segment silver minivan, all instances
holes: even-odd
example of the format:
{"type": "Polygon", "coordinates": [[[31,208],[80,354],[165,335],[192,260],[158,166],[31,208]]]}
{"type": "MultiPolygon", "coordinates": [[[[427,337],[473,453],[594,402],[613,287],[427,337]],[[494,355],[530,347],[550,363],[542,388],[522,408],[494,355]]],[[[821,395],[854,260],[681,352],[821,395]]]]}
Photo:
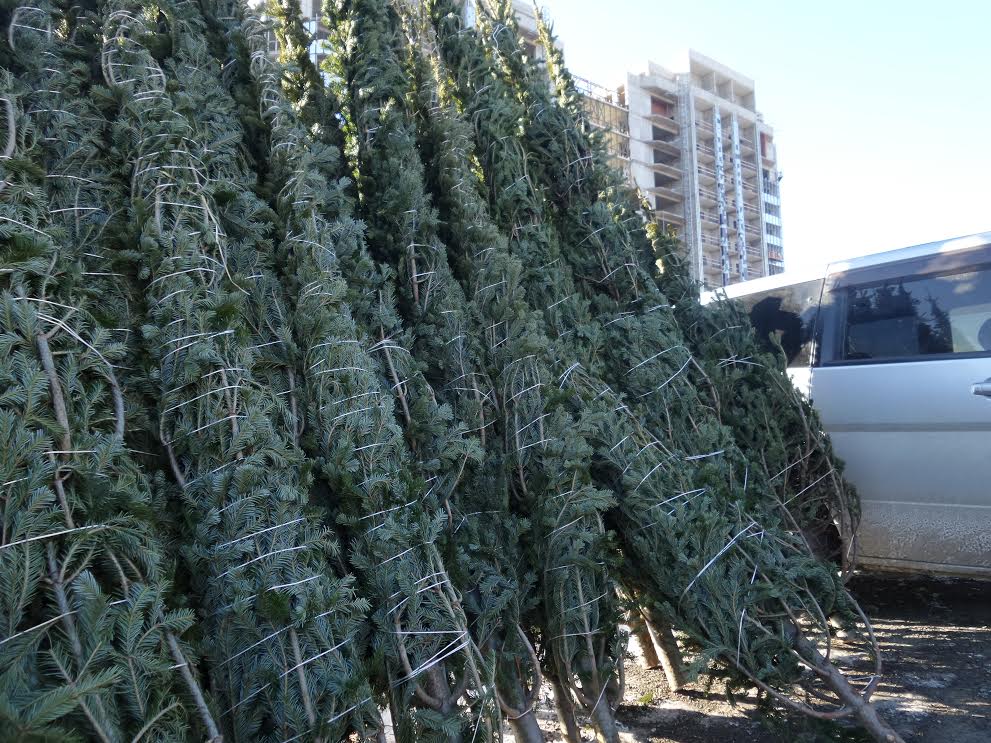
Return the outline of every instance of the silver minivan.
{"type": "Polygon", "coordinates": [[[991,232],[973,236],[912,247],[836,263],[816,275],[770,277],[726,288],[725,295],[742,301],[762,339],[774,334],[789,358],[789,372],[796,385],[810,398],[846,467],[846,474],[861,496],[863,513],[859,534],[859,563],[865,567],[991,577],[991,232]]]}

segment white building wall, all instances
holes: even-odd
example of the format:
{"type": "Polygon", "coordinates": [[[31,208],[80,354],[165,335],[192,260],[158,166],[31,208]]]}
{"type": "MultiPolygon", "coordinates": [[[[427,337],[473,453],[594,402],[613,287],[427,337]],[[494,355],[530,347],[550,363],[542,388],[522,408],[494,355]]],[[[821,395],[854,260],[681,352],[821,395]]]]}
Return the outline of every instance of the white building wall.
{"type": "MultiPolygon", "coordinates": [[[[711,287],[764,276],[780,265],[782,239],[771,232],[780,231],[781,218],[768,210],[780,210],[780,199],[765,192],[763,172],[776,184],[778,177],[772,131],[756,111],[753,81],[698,53],[690,52],[688,71],[675,73],[649,62],[647,74],[628,74],[626,95],[629,105],[632,176],[637,186],[654,201],[660,192],[667,199],[671,192],[655,187],[654,132],[651,111],[651,96],[664,94],[677,102],[677,158],[664,154],[665,161],[680,172],[679,191],[682,197],[676,207],[682,213],[678,232],[689,253],[694,274],[711,287]],[[761,152],[761,133],[770,138],[765,157],[761,152]],[[729,272],[725,272],[727,251],[730,259],[729,272]],[[722,146],[720,153],[714,149],[718,141],[722,146]]],[[[670,173],[666,168],[659,182],[670,183],[670,173]]],[[[666,199],[664,209],[676,208],[666,199]]]]}

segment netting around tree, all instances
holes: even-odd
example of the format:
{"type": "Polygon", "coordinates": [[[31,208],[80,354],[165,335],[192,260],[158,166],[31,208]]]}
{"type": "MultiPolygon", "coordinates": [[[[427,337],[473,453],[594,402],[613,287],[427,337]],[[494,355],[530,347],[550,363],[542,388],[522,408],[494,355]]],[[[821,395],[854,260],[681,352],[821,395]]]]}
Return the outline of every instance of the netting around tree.
{"type": "Polygon", "coordinates": [[[322,70],[314,64],[296,0],[272,5],[281,60],[270,55],[271,26],[238,0],[89,0],[46,3],[0,8],[7,44],[0,49],[0,530],[0,734],[15,740],[382,741],[389,707],[397,740],[498,741],[504,723],[528,743],[544,739],[535,712],[543,682],[552,685],[563,732],[574,741],[587,719],[604,742],[619,740],[614,709],[623,697],[624,611],[658,629],[674,676],[681,652],[810,715],[856,718],[880,739],[899,740],[868,705],[880,667],[862,684],[834,664],[837,626],[865,664],[876,661],[876,642],[837,569],[809,548],[815,524],[856,525],[856,507],[811,410],[788,385],[780,365],[732,305],[701,306],[666,237],[649,228],[634,194],[609,170],[546,26],[547,64],[535,67],[522,52],[509,2],[484,4],[472,30],[451,1],[331,0],[326,8],[330,55],[322,70]]]}

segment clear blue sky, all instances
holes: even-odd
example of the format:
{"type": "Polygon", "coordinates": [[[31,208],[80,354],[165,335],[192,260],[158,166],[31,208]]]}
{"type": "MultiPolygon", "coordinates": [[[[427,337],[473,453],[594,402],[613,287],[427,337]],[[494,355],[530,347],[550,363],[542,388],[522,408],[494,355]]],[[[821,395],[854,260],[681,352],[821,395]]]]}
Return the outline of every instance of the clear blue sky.
{"type": "Polygon", "coordinates": [[[790,0],[540,0],[552,18],[573,72],[612,87],[625,81],[626,70],[645,70],[647,58],[666,65],[692,47],[755,80],[757,108],[775,130],[782,181],[782,216],[786,267],[797,269],[822,262],[991,229],[991,3],[986,0],[903,1],[879,0],[790,0]]]}

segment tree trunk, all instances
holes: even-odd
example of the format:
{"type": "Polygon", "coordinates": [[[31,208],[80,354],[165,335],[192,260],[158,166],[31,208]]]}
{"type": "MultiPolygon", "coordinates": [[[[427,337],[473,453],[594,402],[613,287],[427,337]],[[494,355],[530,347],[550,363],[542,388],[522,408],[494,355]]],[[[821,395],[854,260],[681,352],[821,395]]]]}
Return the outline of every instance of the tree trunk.
{"type": "Polygon", "coordinates": [[[539,687],[533,688],[529,695],[519,676],[517,667],[512,663],[507,663],[499,688],[501,708],[505,717],[509,722],[516,738],[519,743],[544,743],[543,733],[538,724],[533,710],[539,697],[539,687]]]}
{"type": "Polygon", "coordinates": [[[652,612],[648,612],[648,628],[656,646],[669,688],[673,692],[681,691],[685,684],[685,673],[681,653],[670,626],[662,621],[652,612]]]}
{"type": "Polygon", "coordinates": [[[851,686],[841,671],[826,659],[804,635],[796,631],[795,647],[803,658],[817,668],[844,705],[853,711],[863,727],[880,743],[905,743],[904,739],[879,716],[875,707],[851,686]]]}
{"type": "Polygon", "coordinates": [[[647,669],[655,669],[661,666],[661,662],[659,658],[645,619],[640,611],[632,610],[629,618],[631,629],[637,640],[642,652],[643,660],[644,664],[647,669]]]}
{"type": "Polygon", "coordinates": [[[577,722],[573,705],[563,686],[556,676],[551,679],[553,684],[555,705],[562,732],[570,743],[581,743],[580,729],[577,722]]]}
{"type": "Polygon", "coordinates": [[[509,720],[517,743],[544,743],[544,735],[537,721],[536,716],[532,710],[528,710],[525,714],[520,717],[509,720]]]}
{"type": "Polygon", "coordinates": [[[389,706],[392,725],[393,740],[398,741],[407,741],[413,739],[409,718],[403,712],[403,706],[398,698],[401,692],[398,688],[391,688],[389,694],[389,706]]]}
{"type": "MultiPolygon", "coordinates": [[[[446,717],[456,710],[458,699],[452,699],[452,693],[444,664],[439,664],[428,670],[425,676],[430,687],[430,691],[437,699],[442,700],[440,713],[446,717]]],[[[449,743],[461,743],[463,738],[461,732],[448,736],[449,743]]]]}
{"type": "Polygon", "coordinates": [[[600,743],[620,743],[619,735],[612,709],[604,694],[592,711],[591,715],[596,731],[596,740],[600,743]]]}

